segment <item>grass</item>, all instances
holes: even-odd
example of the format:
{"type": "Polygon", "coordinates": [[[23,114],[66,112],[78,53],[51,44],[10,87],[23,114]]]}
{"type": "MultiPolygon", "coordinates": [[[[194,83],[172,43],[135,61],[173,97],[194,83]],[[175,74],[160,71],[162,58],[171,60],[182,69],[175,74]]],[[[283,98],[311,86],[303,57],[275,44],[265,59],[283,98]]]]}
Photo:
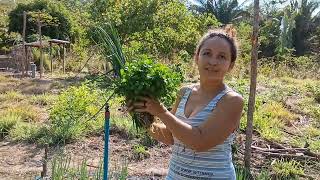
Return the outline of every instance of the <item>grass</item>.
{"type": "Polygon", "coordinates": [[[71,179],[91,179],[98,180],[102,178],[103,176],[103,172],[101,166],[101,162],[100,164],[96,171],[90,172],[88,169],[87,164],[87,160],[83,160],[77,167],[72,167],[71,164],[71,157],[66,155],[60,155],[53,158],[52,163],[51,174],[51,178],[56,180],[71,179]]]}
{"type": "Polygon", "coordinates": [[[41,118],[40,115],[41,111],[42,110],[38,108],[29,104],[25,103],[21,103],[13,105],[0,113],[5,114],[11,114],[17,116],[19,116],[21,119],[22,120],[26,122],[39,122],[41,118]]]}
{"type": "Polygon", "coordinates": [[[25,100],[25,96],[19,92],[11,90],[4,93],[1,93],[0,96],[0,101],[3,102],[7,101],[8,102],[15,102],[17,103],[23,100],[24,98],[25,100]]]}
{"type": "Polygon", "coordinates": [[[57,97],[57,95],[54,95],[47,93],[39,95],[33,95],[29,98],[28,99],[29,103],[33,105],[44,106],[49,106],[53,105],[53,104],[57,97]]]}
{"type": "Polygon", "coordinates": [[[275,173],[278,179],[298,179],[299,175],[304,175],[304,171],[302,165],[298,162],[293,160],[289,161],[281,160],[276,160],[271,163],[271,165],[272,169],[275,173]]]}
{"type": "Polygon", "coordinates": [[[310,117],[314,118],[320,125],[320,104],[316,103],[314,99],[314,97],[304,97],[300,99],[299,99],[296,104],[299,110],[306,114],[310,115],[310,117]]]}
{"type": "Polygon", "coordinates": [[[263,106],[260,113],[261,113],[265,116],[269,117],[272,119],[276,119],[283,122],[286,125],[290,125],[293,121],[297,119],[297,115],[294,114],[287,110],[281,103],[273,101],[271,101],[263,106]]]}
{"type": "Polygon", "coordinates": [[[1,117],[0,118],[0,138],[2,138],[9,134],[12,129],[14,128],[17,123],[21,121],[21,117],[13,114],[7,114],[1,117]]]}
{"type": "MultiPolygon", "coordinates": [[[[74,179],[87,180],[85,179],[98,180],[103,179],[103,162],[101,159],[98,166],[93,171],[92,169],[88,169],[88,164],[86,159],[83,159],[76,167],[72,161],[72,157],[67,155],[63,153],[61,153],[53,157],[51,164],[51,179],[59,180],[68,179],[74,179]]],[[[108,179],[115,180],[124,180],[127,178],[128,174],[127,162],[124,158],[124,160],[118,161],[109,168],[108,175],[108,179]]]]}
{"type": "Polygon", "coordinates": [[[17,82],[20,80],[15,78],[9,77],[5,77],[4,75],[0,75],[0,82],[3,83],[13,82],[17,82]]]}
{"type": "Polygon", "coordinates": [[[312,126],[309,126],[304,129],[304,130],[307,134],[308,137],[313,138],[320,138],[320,129],[318,128],[316,128],[312,126]]]}
{"type": "Polygon", "coordinates": [[[22,141],[35,142],[37,139],[39,135],[41,129],[41,125],[35,123],[31,123],[19,122],[20,123],[16,123],[14,127],[10,130],[9,135],[10,139],[14,140],[15,141],[22,141]]]}
{"type": "Polygon", "coordinates": [[[242,166],[237,165],[236,167],[235,165],[236,179],[239,180],[248,180],[253,179],[252,176],[248,170],[242,166]]]}
{"type": "MultiPolygon", "coordinates": [[[[274,140],[279,142],[282,140],[283,134],[282,129],[284,126],[289,124],[296,119],[296,115],[291,113],[286,109],[284,108],[282,104],[274,101],[270,101],[272,102],[265,103],[257,106],[256,111],[254,117],[254,123],[253,125],[255,130],[264,138],[270,140],[274,140]]],[[[241,129],[244,130],[246,126],[246,114],[242,117],[241,122],[241,129]]],[[[256,103],[259,104],[259,101],[256,103]]]]}
{"type": "Polygon", "coordinates": [[[310,147],[311,151],[312,151],[319,154],[320,152],[320,139],[319,139],[315,141],[311,141],[310,143],[310,147]]]}
{"type": "Polygon", "coordinates": [[[142,160],[149,157],[150,156],[149,152],[148,152],[146,147],[140,144],[137,144],[133,146],[133,156],[135,160],[142,160]]]}

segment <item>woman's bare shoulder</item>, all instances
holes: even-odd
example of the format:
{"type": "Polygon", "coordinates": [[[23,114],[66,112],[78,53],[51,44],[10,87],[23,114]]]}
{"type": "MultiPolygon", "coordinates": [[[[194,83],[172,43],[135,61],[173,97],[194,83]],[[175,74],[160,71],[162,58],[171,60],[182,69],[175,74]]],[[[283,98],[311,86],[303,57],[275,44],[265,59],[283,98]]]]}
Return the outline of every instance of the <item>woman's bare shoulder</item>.
{"type": "Polygon", "coordinates": [[[183,96],[188,89],[193,89],[193,87],[194,87],[198,84],[185,84],[187,85],[183,85],[180,89],[179,94],[181,96],[183,96]]]}
{"type": "Polygon", "coordinates": [[[242,107],[244,102],[244,99],[241,94],[238,93],[234,91],[231,91],[225,95],[223,99],[225,100],[221,101],[224,103],[222,104],[225,104],[229,106],[229,105],[235,107],[233,106],[238,106],[242,107]]]}

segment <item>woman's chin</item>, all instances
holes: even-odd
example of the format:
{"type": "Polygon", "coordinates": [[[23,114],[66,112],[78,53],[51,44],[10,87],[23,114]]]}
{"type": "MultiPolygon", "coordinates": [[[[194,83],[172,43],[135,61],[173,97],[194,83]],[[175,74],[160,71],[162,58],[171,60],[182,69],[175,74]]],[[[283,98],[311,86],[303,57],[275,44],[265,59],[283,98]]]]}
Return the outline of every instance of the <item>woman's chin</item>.
{"type": "Polygon", "coordinates": [[[203,80],[207,83],[214,83],[219,82],[223,80],[221,77],[208,77],[210,78],[207,77],[203,80]]]}

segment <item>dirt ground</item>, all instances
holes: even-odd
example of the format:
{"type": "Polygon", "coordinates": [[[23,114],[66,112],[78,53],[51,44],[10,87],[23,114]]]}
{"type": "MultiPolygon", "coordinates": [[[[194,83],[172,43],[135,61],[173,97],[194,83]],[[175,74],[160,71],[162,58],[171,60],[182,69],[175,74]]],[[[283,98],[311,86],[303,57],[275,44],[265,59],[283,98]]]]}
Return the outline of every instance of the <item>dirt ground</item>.
{"type": "MultiPolygon", "coordinates": [[[[109,167],[111,171],[120,166],[123,159],[128,159],[128,170],[129,178],[134,179],[140,177],[137,179],[143,179],[143,177],[150,179],[154,178],[159,179],[163,178],[166,174],[168,166],[168,161],[170,157],[170,147],[163,145],[156,146],[148,150],[150,157],[141,161],[135,160],[133,157],[131,142],[122,138],[117,135],[111,135],[110,138],[110,146],[109,144],[110,152],[109,167]]],[[[44,156],[44,148],[38,147],[34,144],[18,143],[13,143],[5,140],[0,143],[0,179],[6,180],[27,179],[32,179],[37,176],[39,176],[42,170],[42,164],[44,156]]],[[[91,137],[75,143],[69,144],[64,147],[64,153],[71,157],[71,166],[77,166],[86,158],[88,169],[93,170],[99,166],[99,163],[103,157],[104,141],[102,135],[97,137],[91,137]]],[[[50,168],[53,156],[59,153],[61,148],[57,147],[49,149],[49,161],[48,165],[50,168]]]]}

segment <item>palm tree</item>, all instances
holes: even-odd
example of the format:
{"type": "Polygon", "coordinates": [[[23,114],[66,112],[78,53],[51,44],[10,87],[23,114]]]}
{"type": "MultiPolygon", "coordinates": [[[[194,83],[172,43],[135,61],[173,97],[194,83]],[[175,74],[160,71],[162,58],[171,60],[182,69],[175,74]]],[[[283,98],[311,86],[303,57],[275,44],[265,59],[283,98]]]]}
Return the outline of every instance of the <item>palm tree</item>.
{"type": "Polygon", "coordinates": [[[302,0],[300,5],[298,9],[298,13],[296,17],[295,18],[295,27],[293,30],[293,44],[295,48],[296,52],[296,55],[304,55],[310,48],[310,44],[307,40],[311,37],[312,31],[316,30],[317,18],[319,18],[319,12],[318,15],[314,16],[313,15],[316,9],[319,8],[320,4],[319,2],[307,0],[302,0]]]}
{"type": "Polygon", "coordinates": [[[217,19],[217,20],[223,24],[228,24],[245,17],[249,17],[250,15],[248,12],[243,10],[244,5],[248,0],[244,1],[243,3],[239,5],[237,0],[196,0],[194,4],[190,6],[190,9],[195,12],[201,14],[206,13],[213,14],[217,19]]]}

